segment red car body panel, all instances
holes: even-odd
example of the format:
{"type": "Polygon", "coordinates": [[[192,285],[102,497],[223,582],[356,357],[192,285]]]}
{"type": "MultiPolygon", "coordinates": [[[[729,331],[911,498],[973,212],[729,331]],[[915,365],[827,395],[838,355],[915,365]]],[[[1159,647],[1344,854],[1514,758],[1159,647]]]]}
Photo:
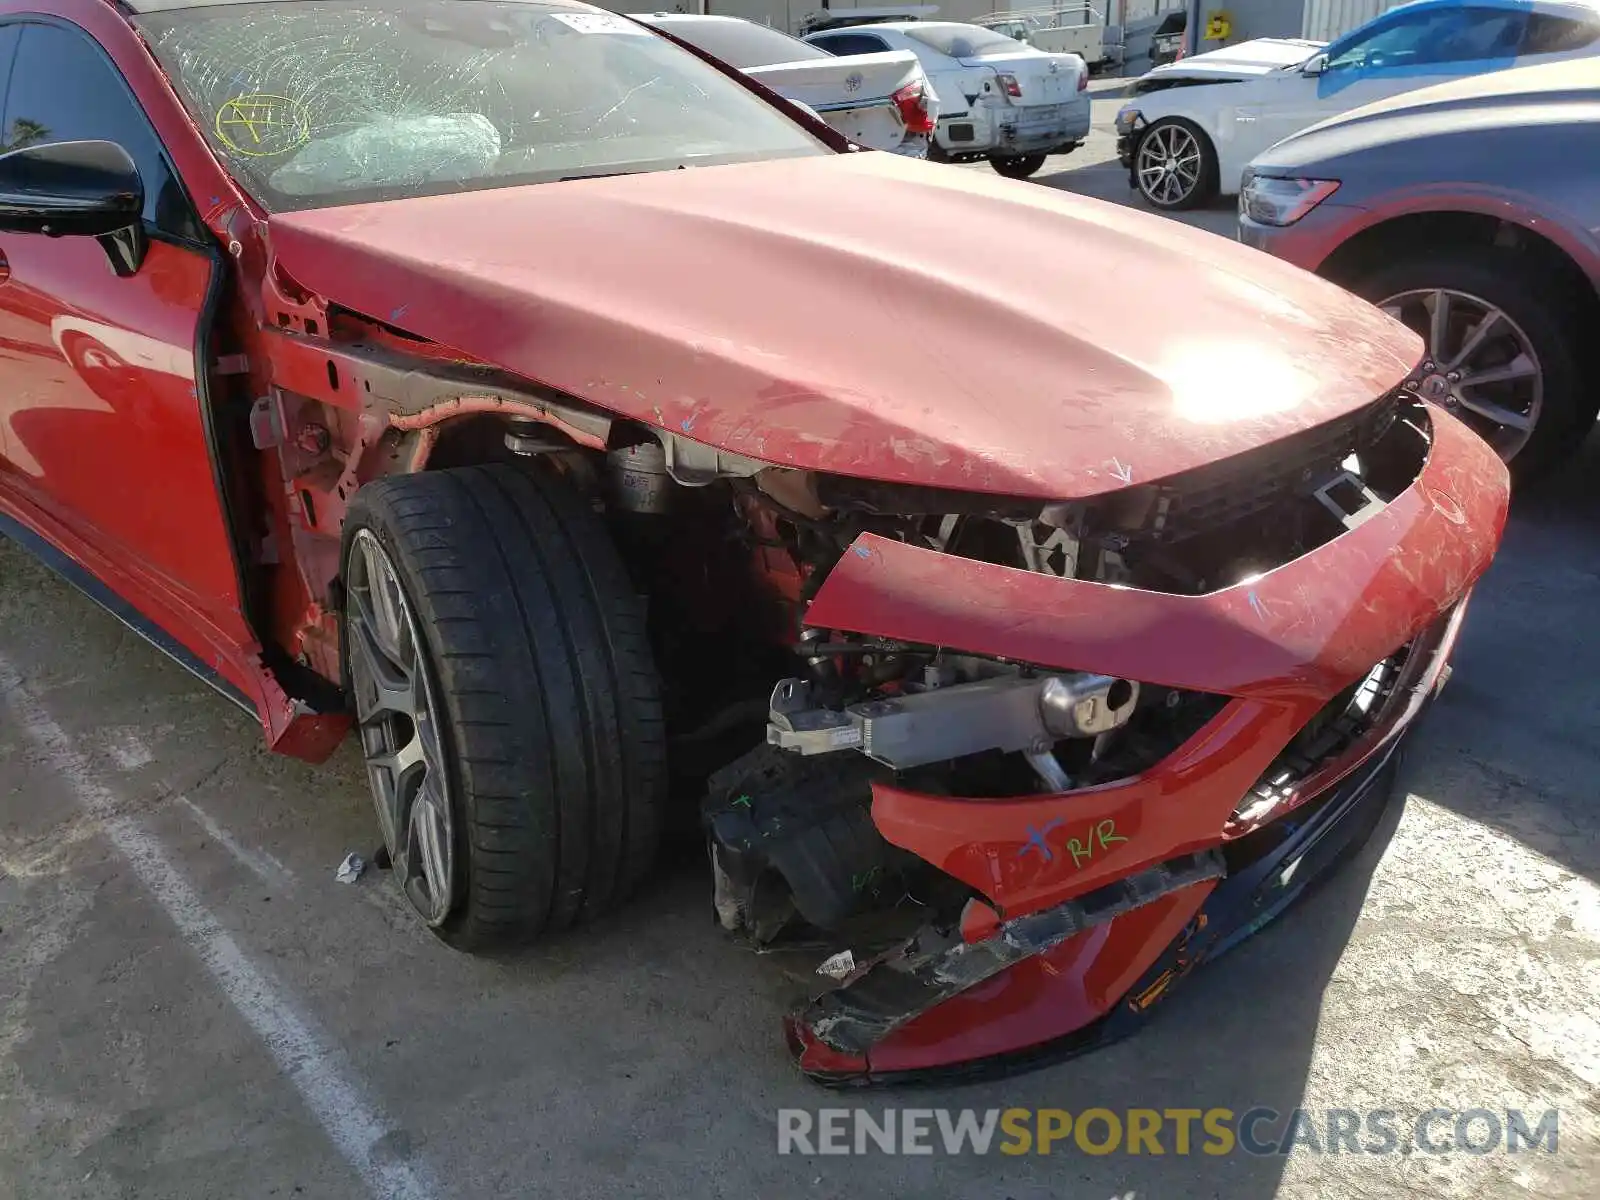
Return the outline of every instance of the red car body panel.
{"type": "Polygon", "coordinates": [[[0,401],[0,513],[36,534],[103,585],[143,632],[158,632],[192,665],[256,713],[273,748],[318,762],[334,750],[348,728],[343,714],[313,714],[288,695],[262,661],[262,643],[243,616],[237,559],[227,531],[193,366],[208,288],[224,249],[235,249],[233,222],[263,215],[222,168],[124,16],[100,0],[0,1],[0,16],[26,13],[74,24],[102,47],[147,115],[219,248],[214,253],[154,240],[137,275],[116,278],[94,240],[9,233],[0,236],[0,369],[25,381],[0,401]],[[104,365],[82,373],[72,357],[75,350],[104,365]],[[183,355],[192,364],[188,378],[172,369],[183,355]]]}
{"type": "Polygon", "coordinates": [[[1071,670],[1091,671],[1161,685],[1255,698],[1321,703],[1457,601],[1490,560],[1506,513],[1505,468],[1480,440],[1443,410],[1431,409],[1434,447],[1419,479],[1370,521],[1312,552],[1251,580],[1201,596],[1177,595],[1053,577],[947,555],[865,534],[829,575],[806,614],[810,624],[941,645],[1071,670]]]}
{"type": "MultiPolygon", "coordinates": [[[[194,363],[198,324],[215,263],[209,255],[155,241],[138,275],[122,280],[109,271],[104,251],[91,239],[5,233],[0,248],[8,268],[0,292],[0,344],[7,376],[22,383],[0,398],[0,448],[5,460],[0,505],[27,524],[49,522],[61,542],[93,545],[126,581],[119,590],[141,607],[182,616],[160,622],[206,663],[241,685],[252,639],[241,618],[237,581],[196,395],[194,363]]],[[[0,5],[0,15],[19,11],[63,17],[92,36],[115,62],[191,184],[224,179],[160,74],[123,18],[105,4],[86,0],[48,0],[42,3],[0,5]]]]}
{"type": "Polygon", "coordinates": [[[12,487],[85,536],[95,537],[112,555],[136,563],[219,627],[244,641],[238,587],[209,453],[197,415],[194,356],[199,318],[213,268],[207,256],[156,241],[137,276],[120,280],[107,269],[104,251],[91,239],[7,234],[3,242],[12,277],[0,290],[0,331],[10,386],[0,398],[0,439],[12,487]],[[71,308],[52,298],[68,294],[77,297],[71,308]]]}
{"type": "MultiPolygon", "coordinates": [[[[1169,595],[1047,576],[944,556],[866,534],[834,569],[809,608],[807,620],[822,627],[893,636],[1064,668],[1238,697],[1187,744],[1144,775],[1051,797],[975,801],[876,786],[873,817],[883,836],[986,894],[1006,917],[1057,904],[1138,869],[1219,840],[1235,808],[1290,739],[1335,694],[1459,603],[1493,557],[1507,512],[1506,468],[1482,440],[1440,409],[1429,409],[1434,441],[1420,477],[1377,517],[1316,550],[1250,582],[1202,596],[1169,595]]],[[[1338,777],[1322,774],[1299,792],[1312,796],[1338,777]]],[[[1369,743],[1342,765],[1348,771],[1378,747],[1369,743]]]]}
{"type": "Polygon", "coordinates": [[[1063,500],[1106,492],[1211,462],[1354,411],[1401,382],[1421,350],[1414,335],[1341,290],[1217,238],[1115,206],[884,154],[863,154],[664,172],[272,215],[268,233],[278,266],[301,287],[602,408],[762,462],[904,483],[1063,500]],[[1020,255],[1016,268],[950,245],[956,229],[1020,255]],[[894,212],[863,230],[861,212],[894,212]]]}
{"type": "Polygon", "coordinates": [[[1073,936],[1052,949],[1026,959],[1005,972],[976,985],[892,1031],[865,1055],[843,1054],[820,1041],[801,1022],[791,1021],[786,1029],[800,1067],[813,1075],[845,1079],[916,1072],[1017,1053],[1089,1026],[1108,1013],[1194,919],[1216,885],[1195,883],[1073,936]]]}

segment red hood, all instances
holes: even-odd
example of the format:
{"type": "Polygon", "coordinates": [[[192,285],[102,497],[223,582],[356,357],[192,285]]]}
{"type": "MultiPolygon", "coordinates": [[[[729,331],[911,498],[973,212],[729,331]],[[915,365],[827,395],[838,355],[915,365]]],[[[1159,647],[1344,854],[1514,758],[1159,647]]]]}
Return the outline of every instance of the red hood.
{"type": "Polygon", "coordinates": [[[612,411],[735,453],[778,464],[922,485],[1071,499],[1173,474],[1337,417],[1393,388],[1419,360],[1420,342],[1397,323],[1329,284],[1234,243],[1157,217],[967,170],[865,153],[520,187],[272,216],[269,235],[281,266],[299,283],[328,299],[612,411]]]}

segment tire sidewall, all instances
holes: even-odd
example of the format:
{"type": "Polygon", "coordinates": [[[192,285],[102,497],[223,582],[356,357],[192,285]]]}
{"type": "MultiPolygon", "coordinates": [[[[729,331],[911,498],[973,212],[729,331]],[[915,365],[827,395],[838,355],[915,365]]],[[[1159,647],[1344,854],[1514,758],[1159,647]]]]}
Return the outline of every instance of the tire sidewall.
{"type": "Polygon", "coordinates": [[[993,169],[1003,177],[1016,180],[1028,179],[1042,169],[1047,158],[1045,154],[1033,154],[990,158],[990,163],[993,169]]]}
{"type": "MultiPolygon", "coordinates": [[[[413,576],[414,568],[397,533],[388,525],[381,487],[370,485],[356,492],[341,533],[338,619],[341,684],[353,723],[356,719],[356,706],[350,669],[348,628],[350,556],[358,530],[370,531],[395,567],[398,581],[423,648],[422,665],[431,694],[443,718],[438,734],[444,758],[451,814],[452,869],[450,907],[447,916],[434,930],[448,942],[453,927],[460,922],[464,899],[470,892],[472,866],[468,833],[470,815],[464,809],[467,792],[459,772],[455,730],[460,714],[455,711],[450,693],[442,686],[437,665],[438,650],[430,623],[419,606],[413,576]]],[[[367,770],[363,751],[363,775],[367,770]]]]}

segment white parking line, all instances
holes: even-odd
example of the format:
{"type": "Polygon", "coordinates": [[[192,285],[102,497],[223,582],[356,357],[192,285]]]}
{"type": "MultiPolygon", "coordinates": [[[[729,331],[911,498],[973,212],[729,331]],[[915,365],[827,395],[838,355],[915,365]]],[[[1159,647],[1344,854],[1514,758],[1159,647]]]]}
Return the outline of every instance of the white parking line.
{"type": "Polygon", "coordinates": [[[69,737],[42,705],[30,695],[11,663],[0,657],[0,689],[24,732],[43,754],[49,766],[71,786],[84,808],[100,822],[113,846],[126,859],[145,888],[162,907],[228,999],[265,1045],[284,1077],[293,1084],[335,1148],[358,1173],[376,1200],[430,1200],[438,1193],[417,1163],[375,1160],[372,1147],[395,1127],[366,1099],[343,1055],[315,1031],[313,1024],[259,967],[254,966],[200,899],[157,838],[136,819],[118,814],[116,797],[96,779],[87,759],[75,749],[69,737]]]}
{"type": "Polygon", "coordinates": [[[223,847],[240,863],[264,882],[272,886],[287,888],[294,882],[294,875],[270,853],[248,849],[240,843],[188,797],[180,794],[175,800],[189,811],[211,839],[223,847]]]}

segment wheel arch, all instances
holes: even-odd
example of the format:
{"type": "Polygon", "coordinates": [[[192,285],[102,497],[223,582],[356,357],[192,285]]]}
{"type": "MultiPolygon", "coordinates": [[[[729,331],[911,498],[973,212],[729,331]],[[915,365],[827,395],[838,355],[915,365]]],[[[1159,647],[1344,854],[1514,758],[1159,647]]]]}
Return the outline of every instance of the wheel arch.
{"type": "Polygon", "coordinates": [[[375,322],[342,312],[320,315],[305,335],[288,328],[260,330],[253,345],[267,369],[269,388],[251,404],[249,435],[257,450],[270,452],[262,473],[272,504],[273,535],[258,558],[275,566],[266,631],[288,658],[338,692],[336,615],[342,604],[340,544],[350,505],[365,487],[379,480],[449,468],[520,461],[507,435],[524,434],[542,443],[532,451],[591,460],[630,434],[608,413],[532,383],[507,376],[430,343],[391,334],[375,322]]]}
{"type": "Polygon", "coordinates": [[[1407,289],[1454,286],[1447,280],[1463,271],[1478,284],[1468,289],[1496,306],[1521,305],[1513,320],[1523,324],[1536,343],[1542,335],[1545,378],[1544,410],[1534,430],[1511,448],[1513,475],[1525,482],[1555,465],[1580,441],[1595,420],[1594,384],[1600,380],[1600,352],[1584,335],[1600,318],[1600,293],[1592,267],[1599,261],[1569,229],[1547,221],[1519,220],[1500,212],[1453,208],[1406,211],[1374,222],[1347,238],[1317,266],[1315,273],[1374,301],[1393,293],[1401,279],[1407,289]],[[1495,298],[1498,290],[1506,292],[1505,300],[1495,298]]]}
{"type": "Polygon", "coordinates": [[[1498,213],[1477,207],[1413,207],[1375,220],[1341,243],[1314,269],[1316,274],[1347,287],[1372,268],[1395,259],[1397,252],[1419,254],[1466,246],[1511,248],[1526,254],[1561,284],[1592,320],[1600,321],[1600,252],[1579,242],[1562,224],[1533,216],[1505,216],[1503,203],[1498,213]]]}

